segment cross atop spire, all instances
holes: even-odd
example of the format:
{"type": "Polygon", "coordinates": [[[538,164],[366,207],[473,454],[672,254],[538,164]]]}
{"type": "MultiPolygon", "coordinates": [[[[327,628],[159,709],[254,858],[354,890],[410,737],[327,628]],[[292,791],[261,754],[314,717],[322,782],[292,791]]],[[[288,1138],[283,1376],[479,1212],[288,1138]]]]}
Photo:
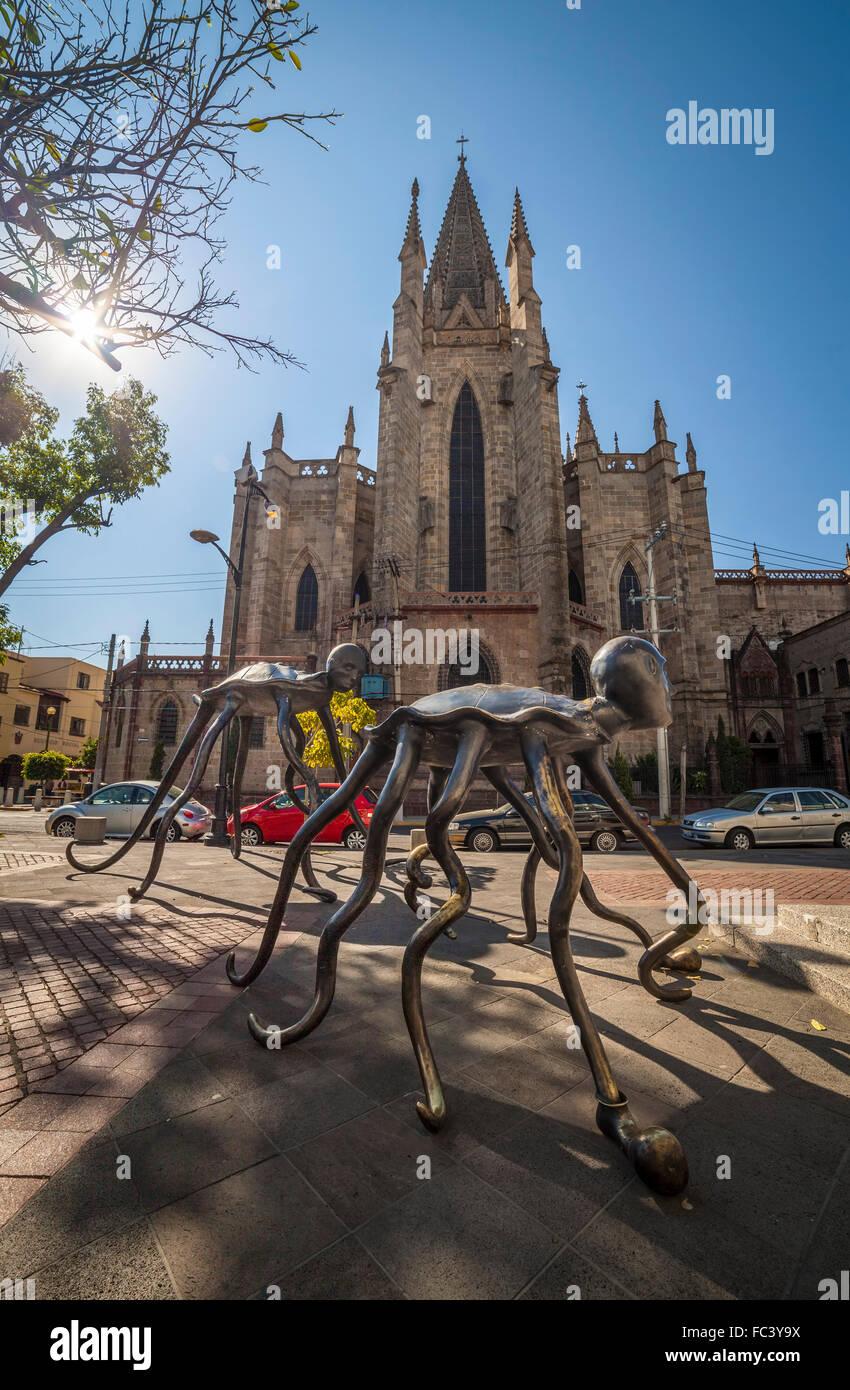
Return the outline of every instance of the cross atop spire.
{"type": "Polygon", "coordinates": [[[456,141],[461,147],[461,151],[458,157],[460,163],[465,164],[465,154],[464,145],[469,142],[462,132],[460,138],[456,141]]]}
{"type": "Polygon", "coordinates": [[[584,398],[584,395],[587,385],[581,378],[579,382],[576,385],[576,389],[580,390],[580,399],[584,398]]]}

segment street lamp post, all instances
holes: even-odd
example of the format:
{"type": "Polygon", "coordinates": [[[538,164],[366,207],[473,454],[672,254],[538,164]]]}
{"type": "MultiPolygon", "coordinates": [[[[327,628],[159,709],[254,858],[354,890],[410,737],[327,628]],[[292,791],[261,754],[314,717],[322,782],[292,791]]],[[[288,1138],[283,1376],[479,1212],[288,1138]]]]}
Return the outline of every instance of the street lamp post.
{"type": "MultiPolygon", "coordinates": [[[[241,529],[238,563],[234,564],[230,557],[220,545],[218,536],[206,530],[192,530],[189,537],[200,543],[212,544],[226,562],[234,584],[234,596],[226,675],[231,675],[235,667],[237,639],[250,503],[253,496],[261,496],[266,504],[267,515],[275,514],[277,509],[259,485],[257,473],[252,464],[246,463],[237,475],[238,481],[247,489],[241,529]]],[[[220,742],[220,758],[218,778],[214,794],[214,813],[212,829],[204,837],[204,843],[210,847],[229,848],[229,838],[227,832],[227,792],[229,753],[229,738],[225,733],[220,742]]]]}
{"type": "Polygon", "coordinates": [[[43,751],[47,751],[49,745],[50,735],[52,731],[51,722],[56,713],[56,707],[48,706],[45,710],[45,715],[46,737],[43,751]]]}

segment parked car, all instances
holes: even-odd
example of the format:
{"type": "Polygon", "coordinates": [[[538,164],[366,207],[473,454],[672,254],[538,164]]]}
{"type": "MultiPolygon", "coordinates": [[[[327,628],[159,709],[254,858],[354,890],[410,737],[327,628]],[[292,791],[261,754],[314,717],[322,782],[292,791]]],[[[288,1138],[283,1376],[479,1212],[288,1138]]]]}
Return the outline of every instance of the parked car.
{"type": "MultiPolygon", "coordinates": [[[[77,818],[83,816],[102,816],[106,818],[106,835],[128,837],[141,820],[159,785],[156,781],[134,781],[110,784],[79,800],[67,802],[51,811],[45,822],[45,831],[61,838],[73,838],[77,818]]],[[[211,829],[212,815],[209,809],[197,801],[191,799],[177,814],[169,829],[167,839],[172,842],[182,838],[194,840],[211,829]]],[[[178,786],[172,786],[150,829],[151,838],[155,835],[163,814],[168,807],[182,792],[178,786]]]]}
{"type": "MultiPolygon", "coordinates": [[[[242,842],[247,846],[291,841],[305,818],[286,793],[278,793],[241,810],[242,842]]],[[[356,825],[348,811],[344,811],[316,836],[315,843],[341,844],[348,849],[362,849],[365,844],[363,833],[356,825]]],[[[357,798],[355,805],[364,823],[368,826],[377,798],[376,794],[367,786],[357,798]]],[[[320,789],[322,801],[339,787],[339,783],[322,783],[320,789]]],[[[306,787],[294,788],[303,801],[306,795],[306,787]]],[[[233,834],[233,819],[231,815],[227,823],[228,834],[233,834]]]]}
{"type": "Polygon", "coordinates": [[[682,833],[685,839],[702,844],[724,845],[739,852],[746,852],[756,845],[801,844],[833,844],[843,849],[850,849],[850,799],[830,789],[785,787],[754,789],[735,795],[725,806],[685,817],[682,822],[682,833]]]}
{"type": "MultiPolygon", "coordinates": [[[[450,823],[448,834],[452,844],[481,852],[490,852],[512,845],[531,847],[532,840],[523,818],[510,805],[503,805],[493,810],[466,812],[450,823]]],[[[574,806],[574,825],[580,842],[602,853],[613,853],[624,842],[636,838],[601,797],[593,792],[575,791],[572,795],[574,806]]],[[[648,825],[650,818],[642,808],[632,807],[637,816],[648,825]]],[[[534,806],[533,795],[529,793],[525,798],[534,806]]]]}

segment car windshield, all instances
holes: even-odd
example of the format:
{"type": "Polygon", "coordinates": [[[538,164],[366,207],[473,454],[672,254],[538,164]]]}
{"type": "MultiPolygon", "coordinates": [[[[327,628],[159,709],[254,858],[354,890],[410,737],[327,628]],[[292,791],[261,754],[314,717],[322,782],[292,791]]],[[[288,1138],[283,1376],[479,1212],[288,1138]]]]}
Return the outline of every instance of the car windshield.
{"type": "Polygon", "coordinates": [[[726,809],[730,809],[743,812],[753,812],[763,799],[765,793],[756,793],[750,792],[740,794],[732,798],[726,805],[726,809]]]}

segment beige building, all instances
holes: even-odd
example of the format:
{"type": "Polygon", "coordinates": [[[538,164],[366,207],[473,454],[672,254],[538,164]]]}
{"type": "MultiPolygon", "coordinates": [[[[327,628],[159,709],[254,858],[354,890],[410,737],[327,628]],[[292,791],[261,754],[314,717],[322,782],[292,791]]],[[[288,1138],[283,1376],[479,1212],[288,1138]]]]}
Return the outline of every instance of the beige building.
{"type": "Polygon", "coordinates": [[[0,671],[0,788],[19,784],[21,762],[27,753],[48,748],[72,757],[78,756],[87,738],[98,736],[105,672],[103,668],[71,658],[44,657],[35,659],[8,651],[0,671]]]}

